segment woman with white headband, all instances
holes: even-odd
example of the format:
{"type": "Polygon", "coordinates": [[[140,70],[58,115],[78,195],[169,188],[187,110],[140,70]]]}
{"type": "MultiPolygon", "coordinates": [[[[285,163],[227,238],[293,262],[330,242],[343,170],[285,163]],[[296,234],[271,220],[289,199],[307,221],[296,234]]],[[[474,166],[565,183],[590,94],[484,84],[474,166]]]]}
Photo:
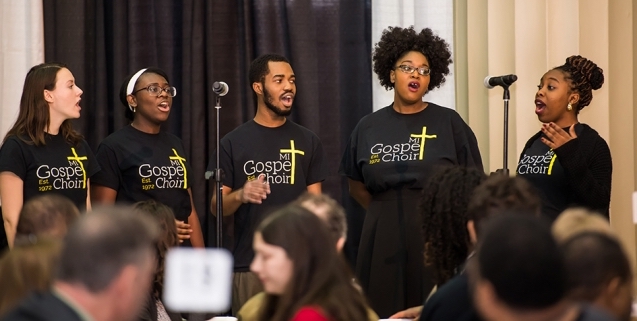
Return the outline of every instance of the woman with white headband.
{"type": "Polygon", "coordinates": [[[180,242],[189,239],[194,247],[204,247],[200,223],[192,201],[191,183],[192,179],[190,160],[186,155],[181,139],[169,133],[160,130],[161,125],[169,118],[173,100],[177,93],[176,88],[170,85],[167,74],[162,69],[146,68],[140,70],[125,80],[120,90],[120,99],[126,109],[126,117],[131,120],[131,124],[115,132],[102,141],[96,153],[98,161],[103,170],[92,179],[93,187],[90,197],[94,203],[110,204],[115,202],[132,203],[153,199],[170,207],[175,214],[180,242]]]}
{"type": "Polygon", "coordinates": [[[5,229],[9,246],[13,246],[17,226],[23,204],[35,196],[53,193],[69,198],[79,209],[83,210],[91,207],[88,195],[91,177],[99,170],[96,159],[88,145],[81,135],[72,128],[71,121],[80,117],[80,102],[83,91],[76,85],[74,76],[65,65],[56,63],[44,63],[32,67],[26,76],[20,102],[20,107],[17,119],[2,141],[0,152],[0,198],[5,229]]]}

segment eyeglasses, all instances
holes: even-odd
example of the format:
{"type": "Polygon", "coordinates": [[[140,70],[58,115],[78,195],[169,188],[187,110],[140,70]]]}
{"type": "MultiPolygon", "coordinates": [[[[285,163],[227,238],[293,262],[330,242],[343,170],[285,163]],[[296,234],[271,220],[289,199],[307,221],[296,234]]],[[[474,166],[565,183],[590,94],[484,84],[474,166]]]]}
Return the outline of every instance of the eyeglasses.
{"type": "Polygon", "coordinates": [[[177,93],[177,91],[175,87],[168,87],[162,88],[156,85],[149,85],[148,87],[142,88],[135,91],[130,94],[134,94],[138,92],[143,90],[147,90],[150,94],[158,97],[161,95],[162,91],[165,91],[169,97],[175,97],[177,93]]]}
{"type": "Polygon", "coordinates": [[[416,70],[418,70],[418,73],[423,76],[428,76],[430,73],[430,69],[427,67],[415,67],[407,65],[400,65],[396,67],[396,68],[401,70],[406,73],[411,74],[416,70]]]}

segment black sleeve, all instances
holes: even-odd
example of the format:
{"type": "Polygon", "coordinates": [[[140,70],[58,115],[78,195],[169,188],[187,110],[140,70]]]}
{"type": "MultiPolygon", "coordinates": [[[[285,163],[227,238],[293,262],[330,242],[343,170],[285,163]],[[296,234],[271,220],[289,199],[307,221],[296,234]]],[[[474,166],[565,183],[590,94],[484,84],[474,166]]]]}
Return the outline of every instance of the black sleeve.
{"type": "Polygon", "coordinates": [[[574,200],[579,204],[584,205],[592,209],[600,211],[607,216],[610,202],[610,197],[612,173],[612,161],[609,147],[601,137],[596,136],[592,146],[582,141],[582,138],[576,138],[566,143],[555,150],[562,166],[568,174],[569,186],[573,192],[574,200]],[[584,153],[584,148],[592,148],[588,157],[584,153]]]}
{"type": "Polygon", "coordinates": [[[468,315],[472,315],[474,310],[470,294],[468,283],[468,277],[465,275],[460,275],[453,278],[438,289],[424,305],[419,321],[440,321],[459,320],[468,315]]]}
{"type": "Polygon", "coordinates": [[[92,150],[86,141],[82,140],[81,143],[86,153],[88,160],[88,167],[86,171],[89,178],[96,174],[101,169],[98,163],[98,161],[92,151],[92,150]]]}
{"type": "Polygon", "coordinates": [[[100,185],[113,189],[117,191],[121,183],[120,180],[120,172],[119,165],[115,151],[111,147],[101,143],[98,148],[96,156],[100,169],[91,179],[91,184],[100,185]]]}
{"type": "Polygon", "coordinates": [[[306,179],[306,183],[308,186],[316,183],[324,181],[327,175],[327,171],[325,161],[325,157],[321,140],[316,136],[312,136],[312,143],[313,147],[312,154],[306,179]]]}
{"type": "MultiPolygon", "coordinates": [[[[243,186],[234,187],[235,176],[233,163],[232,150],[232,146],[229,140],[223,140],[222,138],[220,145],[221,150],[220,153],[220,167],[223,171],[223,185],[224,185],[233,189],[238,189],[243,186]]],[[[216,164],[216,155],[213,155],[214,159],[210,162],[216,164]]],[[[214,171],[214,167],[210,170],[214,171]]]]}
{"type": "Polygon", "coordinates": [[[454,127],[460,130],[454,130],[456,145],[456,151],[459,164],[466,167],[473,167],[484,172],[482,160],[477,141],[475,135],[469,126],[457,114],[453,116],[457,118],[454,127]]]}
{"type": "Polygon", "coordinates": [[[18,138],[12,137],[7,139],[0,149],[0,172],[4,172],[6,171],[14,173],[24,181],[26,179],[27,165],[27,160],[22,149],[18,138]]]}
{"type": "Polygon", "coordinates": [[[342,157],[339,170],[339,174],[340,174],[349,178],[356,181],[364,182],[364,179],[361,170],[358,166],[357,161],[357,145],[358,139],[359,123],[354,130],[351,135],[342,157]]]}

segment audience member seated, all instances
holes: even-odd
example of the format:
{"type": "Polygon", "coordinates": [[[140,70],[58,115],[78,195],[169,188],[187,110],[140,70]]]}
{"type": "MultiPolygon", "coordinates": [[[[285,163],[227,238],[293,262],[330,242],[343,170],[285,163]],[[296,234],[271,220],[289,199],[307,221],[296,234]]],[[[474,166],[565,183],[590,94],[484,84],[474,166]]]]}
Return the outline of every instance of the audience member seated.
{"type": "Polygon", "coordinates": [[[592,306],[571,301],[567,296],[565,280],[567,276],[562,255],[551,233],[549,222],[541,218],[524,215],[511,214],[490,218],[482,228],[483,235],[480,240],[476,254],[476,259],[472,261],[469,270],[472,283],[474,303],[482,318],[489,321],[523,321],[527,320],[540,321],[568,321],[613,320],[612,317],[592,306]]]}
{"type": "MultiPolygon", "coordinates": [[[[569,299],[580,302],[588,302],[612,315],[619,321],[626,321],[630,320],[632,304],[632,273],[629,261],[619,242],[615,237],[603,232],[586,231],[570,237],[560,246],[564,257],[566,273],[566,282],[569,299]]],[[[606,218],[598,216],[608,224],[606,218]]]]}
{"type": "Polygon", "coordinates": [[[35,291],[48,291],[52,283],[54,267],[57,263],[61,246],[61,240],[46,239],[38,238],[31,244],[23,244],[16,246],[10,251],[6,251],[0,259],[0,317],[12,309],[22,300],[35,291]]]}
{"type": "Polygon", "coordinates": [[[607,234],[615,237],[615,233],[610,226],[608,219],[607,219],[599,213],[582,208],[570,208],[561,213],[553,223],[552,228],[552,232],[554,237],[558,243],[562,243],[571,237],[585,231],[594,231],[607,234]]]}
{"type": "MultiPolygon", "coordinates": [[[[541,205],[540,199],[534,188],[526,181],[520,178],[496,175],[488,178],[475,189],[467,208],[467,219],[466,229],[472,244],[476,245],[480,232],[479,227],[485,219],[512,211],[526,213],[531,216],[539,216],[541,205]]],[[[423,308],[413,308],[391,317],[398,318],[414,318],[420,315],[420,320],[429,320],[444,321],[477,318],[469,294],[468,279],[464,272],[464,265],[455,277],[437,290],[425,304],[423,308]]],[[[473,256],[472,252],[469,257],[473,256]]]]}
{"type": "MultiPolygon", "coordinates": [[[[291,204],[303,207],[319,217],[327,225],[333,244],[336,244],[336,249],[339,254],[341,253],[346,240],[347,232],[347,224],[345,212],[342,206],[328,195],[322,194],[304,193],[291,204]]],[[[239,311],[237,316],[243,321],[254,321],[258,320],[258,312],[266,296],[266,292],[261,292],[253,297],[244,304],[239,311]]],[[[376,313],[368,307],[368,321],[377,321],[378,317],[376,313]]]]}
{"type": "Polygon", "coordinates": [[[326,226],[316,215],[297,205],[288,205],[267,217],[258,227],[254,236],[255,257],[251,265],[251,269],[263,283],[264,289],[267,294],[259,312],[259,321],[282,321],[323,320],[337,321],[366,320],[368,316],[365,300],[362,294],[351,284],[352,276],[343,258],[337,253],[333,237],[326,226]]]}
{"type": "Polygon", "coordinates": [[[55,194],[47,194],[32,198],[25,203],[21,210],[18,222],[16,234],[16,244],[21,242],[32,243],[28,238],[34,238],[32,236],[57,238],[62,239],[66,233],[68,228],[80,215],[79,210],[71,200],[61,195],[55,194]]]}
{"type": "Polygon", "coordinates": [[[69,230],[65,238],[51,291],[33,294],[23,301],[2,319],[7,321],[20,320],[51,321],[55,320],[76,321],[84,320],[105,321],[118,321],[135,320],[144,304],[148,294],[155,268],[155,244],[158,234],[158,227],[154,220],[144,215],[136,215],[131,208],[110,208],[94,209],[90,214],[82,216],[69,230]]]}
{"type": "Polygon", "coordinates": [[[423,192],[420,202],[420,212],[422,217],[425,249],[425,266],[433,268],[434,282],[438,288],[456,275],[472,249],[466,227],[468,219],[467,214],[468,204],[475,188],[486,179],[486,175],[479,169],[463,167],[449,167],[436,172],[429,180],[423,192]]]}
{"type": "Polygon", "coordinates": [[[147,214],[155,220],[159,227],[159,237],[156,243],[156,268],[153,281],[146,305],[138,319],[141,321],[181,321],[181,315],[178,313],[167,311],[162,302],[165,260],[167,252],[171,248],[179,245],[179,242],[174,214],[171,208],[154,200],[148,200],[133,204],[133,208],[138,212],[147,214]]]}

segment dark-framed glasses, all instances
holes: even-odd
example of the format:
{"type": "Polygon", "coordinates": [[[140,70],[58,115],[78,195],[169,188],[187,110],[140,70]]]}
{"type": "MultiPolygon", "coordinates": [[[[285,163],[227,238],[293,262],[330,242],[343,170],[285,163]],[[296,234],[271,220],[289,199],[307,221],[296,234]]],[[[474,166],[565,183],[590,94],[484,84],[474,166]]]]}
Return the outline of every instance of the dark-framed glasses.
{"type": "Polygon", "coordinates": [[[396,68],[406,73],[411,74],[416,70],[417,70],[420,75],[424,76],[428,76],[430,73],[430,69],[427,67],[415,67],[407,65],[400,65],[396,67],[396,68]]]}
{"type": "Polygon", "coordinates": [[[161,95],[162,91],[165,91],[169,97],[175,97],[177,93],[177,91],[175,87],[168,87],[162,88],[156,85],[150,85],[144,88],[141,88],[131,93],[132,94],[134,94],[138,92],[143,90],[147,90],[151,95],[159,97],[161,95]]]}

